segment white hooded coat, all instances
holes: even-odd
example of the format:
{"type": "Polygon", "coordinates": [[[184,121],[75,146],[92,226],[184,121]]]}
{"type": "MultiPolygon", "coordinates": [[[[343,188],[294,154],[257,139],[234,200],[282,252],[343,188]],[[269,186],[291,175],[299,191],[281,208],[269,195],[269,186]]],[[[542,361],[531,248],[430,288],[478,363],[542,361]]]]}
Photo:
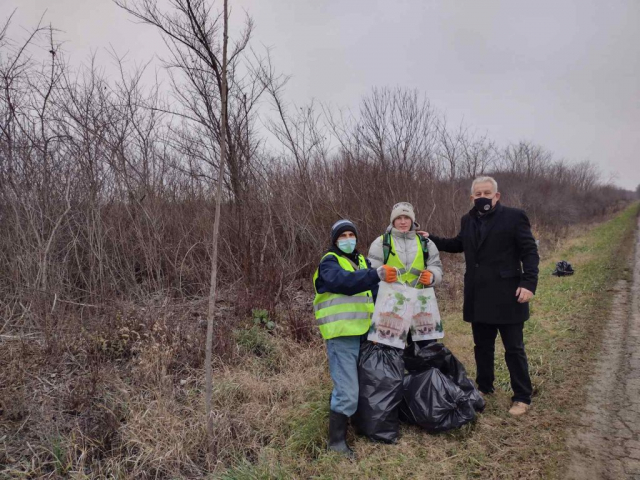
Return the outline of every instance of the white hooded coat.
{"type": "MultiPolygon", "coordinates": [[[[407,232],[402,232],[390,226],[386,231],[390,231],[393,238],[394,250],[400,261],[404,264],[406,268],[410,268],[418,252],[420,245],[416,240],[416,230],[411,230],[407,232]]],[[[428,256],[426,268],[433,274],[433,281],[431,287],[439,285],[443,280],[442,265],[438,250],[434,243],[430,241],[428,244],[428,256]]],[[[377,268],[384,264],[384,254],[382,240],[382,236],[378,236],[373,242],[370,247],[368,254],[368,258],[371,264],[372,268],[377,268]]]]}

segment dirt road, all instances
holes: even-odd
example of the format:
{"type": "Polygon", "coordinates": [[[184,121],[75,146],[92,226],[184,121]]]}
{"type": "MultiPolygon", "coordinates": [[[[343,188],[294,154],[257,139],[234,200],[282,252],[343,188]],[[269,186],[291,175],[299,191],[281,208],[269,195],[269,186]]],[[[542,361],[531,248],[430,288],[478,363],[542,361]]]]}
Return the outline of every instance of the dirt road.
{"type": "Polygon", "coordinates": [[[603,337],[603,346],[587,396],[587,405],[579,421],[579,427],[571,433],[568,441],[571,455],[566,478],[579,479],[640,479],[640,218],[633,257],[633,278],[631,282],[621,280],[615,287],[615,297],[609,327],[609,334],[603,337]]]}

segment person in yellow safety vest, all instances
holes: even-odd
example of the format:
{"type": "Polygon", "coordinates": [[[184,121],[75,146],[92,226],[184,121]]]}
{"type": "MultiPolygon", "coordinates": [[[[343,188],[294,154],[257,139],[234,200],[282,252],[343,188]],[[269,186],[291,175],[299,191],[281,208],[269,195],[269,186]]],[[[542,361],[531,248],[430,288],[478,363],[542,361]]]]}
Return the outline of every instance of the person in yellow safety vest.
{"type": "MultiPolygon", "coordinates": [[[[368,260],[373,268],[377,268],[383,265],[387,265],[397,268],[400,274],[399,280],[415,288],[433,287],[439,285],[442,281],[442,265],[438,249],[433,242],[425,242],[426,238],[417,234],[418,225],[415,220],[415,214],[413,206],[407,202],[400,202],[394,205],[390,217],[390,224],[384,234],[374,240],[369,249],[368,260]]],[[[417,343],[422,346],[433,341],[426,340],[417,343]]],[[[408,344],[412,341],[408,339],[408,344]]]]}
{"type": "Polygon", "coordinates": [[[397,280],[396,270],[388,265],[372,270],[366,258],[356,250],[358,231],[351,221],[344,219],[336,222],[331,229],[331,242],[329,250],[324,254],[313,277],[313,282],[316,295],[313,303],[316,321],[322,335],[326,342],[330,374],[333,381],[333,390],[331,395],[329,425],[329,449],[352,457],[355,455],[346,442],[346,435],[348,419],[357,410],[359,389],[358,376],[358,361],[361,336],[368,332],[374,307],[374,298],[381,280],[391,283],[397,280]]]}

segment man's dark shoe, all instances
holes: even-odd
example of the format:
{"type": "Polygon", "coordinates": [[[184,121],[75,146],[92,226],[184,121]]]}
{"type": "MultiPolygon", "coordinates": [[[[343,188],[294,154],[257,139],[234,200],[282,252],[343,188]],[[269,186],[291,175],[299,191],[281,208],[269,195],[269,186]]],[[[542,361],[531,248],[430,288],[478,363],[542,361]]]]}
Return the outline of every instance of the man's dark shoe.
{"type": "Polygon", "coordinates": [[[355,454],[351,448],[346,444],[346,435],[348,420],[347,416],[330,410],[329,425],[329,442],[328,446],[329,450],[343,454],[351,459],[355,459],[355,454]]]}

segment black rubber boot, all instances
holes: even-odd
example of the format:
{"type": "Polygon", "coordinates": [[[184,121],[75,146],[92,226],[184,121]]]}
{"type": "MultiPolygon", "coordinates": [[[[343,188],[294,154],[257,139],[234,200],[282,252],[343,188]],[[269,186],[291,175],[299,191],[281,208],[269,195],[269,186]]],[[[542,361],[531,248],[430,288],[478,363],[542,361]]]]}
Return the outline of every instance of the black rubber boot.
{"type": "Polygon", "coordinates": [[[346,441],[346,435],[348,420],[347,416],[330,410],[329,427],[329,442],[328,446],[329,450],[337,452],[345,455],[351,459],[355,459],[355,454],[347,444],[346,441]]]}

